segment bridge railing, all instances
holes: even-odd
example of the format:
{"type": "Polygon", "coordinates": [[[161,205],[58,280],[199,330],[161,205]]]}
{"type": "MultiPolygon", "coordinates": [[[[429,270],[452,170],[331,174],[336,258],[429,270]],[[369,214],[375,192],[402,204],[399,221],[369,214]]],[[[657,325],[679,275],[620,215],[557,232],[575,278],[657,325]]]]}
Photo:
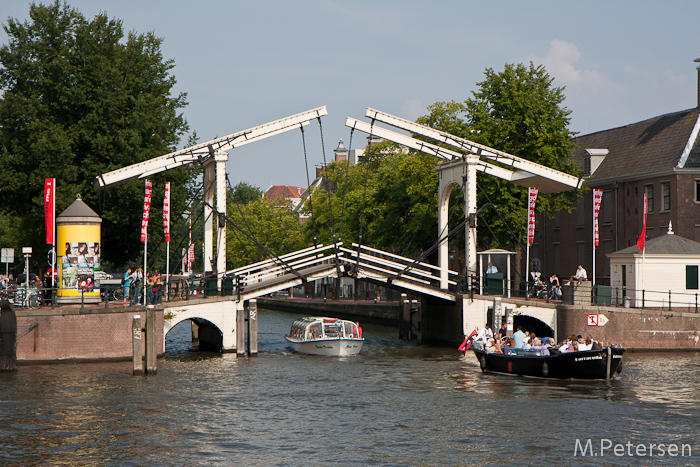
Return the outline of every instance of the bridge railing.
{"type": "MultiPolygon", "coordinates": [[[[366,274],[376,273],[378,278],[384,278],[393,276],[426,286],[439,287],[440,283],[440,268],[431,264],[417,261],[409,258],[353,243],[352,246],[355,250],[343,248],[340,249],[349,256],[347,262],[353,264],[359,263],[364,269],[366,274]]],[[[449,271],[448,285],[453,286],[457,285],[457,272],[449,271]]]]}

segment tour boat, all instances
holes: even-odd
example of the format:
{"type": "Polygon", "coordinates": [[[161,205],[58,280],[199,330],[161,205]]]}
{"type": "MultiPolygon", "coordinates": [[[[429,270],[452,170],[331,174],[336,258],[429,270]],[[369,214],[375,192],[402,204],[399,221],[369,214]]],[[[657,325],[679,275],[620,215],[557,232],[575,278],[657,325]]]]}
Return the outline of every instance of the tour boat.
{"type": "Polygon", "coordinates": [[[318,317],[305,317],[293,322],[289,335],[284,337],[293,345],[294,350],[301,353],[313,355],[334,356],[349,356],[359,354],[363,346],[362,330],[358,323],[334,318],[318,317]]]}
{"type": "Polygon", "coordinates": [[[546,353],[540,350],[509,349],[505,354],[486,352],[480,343],[472,342],[470,346],[478,360],[483,372],[548,378],[569,379],[607,379],[620,372],[622,356],[626,349],[617,347],[608,347],[598,350],[593,350],[561,353],[555,348],[548,349],[546,353]]]}

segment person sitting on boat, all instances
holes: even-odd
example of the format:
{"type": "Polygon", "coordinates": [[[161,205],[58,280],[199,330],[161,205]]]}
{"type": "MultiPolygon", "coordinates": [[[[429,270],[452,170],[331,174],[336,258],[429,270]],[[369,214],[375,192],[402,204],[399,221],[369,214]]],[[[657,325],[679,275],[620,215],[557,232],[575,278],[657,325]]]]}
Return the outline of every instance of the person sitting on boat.
{"type": "Polygon", "coordinates": [[[573,351],[572,341],[571,336],[568,336],[564,342],[559,348],[559,351],[563,353],[573,351]]]}
{"type": "MultiPolygon", "coordinates": [[[[602,350],[602,345],[595,340],[591,340],[591,350],[602,350]]],[[[589,337],[590,339],[590,336],[589,337]]]]}
{"type": "Polygon", "coordinates": [[[517,331],[513,334],[514,346],[514,348],[519,349],[523,349],[525,337],[526,337],[525,333],[523,332],[521,327],[517,327],[517,331]]]}
{"type": "Polygon", "coordinates": [[[502,353],[507,355],[510,354],[514,354],[514,346],[513,339],[511,338],[506,338],[506,339],[502,347],[502,353]]]}
{"type": "Polygon", "coordinates": [[[578,350],[581,351],[586,351],[591,350],[592,345],[591,338],[586,338],[583,343],[579,342],[578,346],[578,350]]]}
{"type": "Polygon", "coordinates": [[[506,337],[507,337],[507,324],[504,320],[501,325],[501,327],[498,331],[496,335],[502,339],[506,337]]]}
{"type": "Polygon", "coordinates": [[[482,343],[484,345],[488,344],[487,343],[489,338],[493,338],[493,333],[489,325],[490,324],[486,324],[478,333],[475,340],[482,343]]]}

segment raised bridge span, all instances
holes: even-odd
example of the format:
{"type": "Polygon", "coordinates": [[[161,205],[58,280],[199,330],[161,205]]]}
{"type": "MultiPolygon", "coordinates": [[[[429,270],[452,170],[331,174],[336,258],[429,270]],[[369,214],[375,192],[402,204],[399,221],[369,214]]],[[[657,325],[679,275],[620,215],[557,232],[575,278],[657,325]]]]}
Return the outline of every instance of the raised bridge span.
{"type": "MultiPolygon", "coordinates": [[[[220,337],[222,351],[244,351],[245,304],[251,300],[323,278],[349,277],[370,282],[420,297],[431,301],[430,314],[435,316],[435,321],[442,329],[434,329],[434,334],[456,340],[475,327],[482,327],[489,312],[507,315],[509,310],[516,315],[528,316],[540,321],[556,333],[556,307],[548,304],[534,303],[504,303],[501,308],[501,297],[464,296],[456,290],[458,275],[456,271],[448,271],[448,285],[453,290],[440,288],[443,279],[437,266],[353,243],[348,247],[339,243],[325,246],[311,247],[248,266],[228,271],[219,278],[219,289],[226,278],[232,279],[233,287],[230,294],[165,303],[164,308],[164,337],[175,326],[185,320],[192,320],[199,323],[208,322],[209,329],[216,328],[221,336],[209,336],[209,341],[217,342],[220,337]]],[[[258,319],[251,314],[250,319],[258,319]]]]}
{"type": "MultiPolygon", "coordinates": [[[[233,287],[232,294],[165,303],[164,308],[164,336],[175,326],[184,320],[207,321],[221,332],[223,350],[228,351],[241,348],[243,337],[241,330],[245,303],[253,299],[325,278],[350,277],[382,285],[416,295],[429,296],[447,303],[454,303],[457,299],[457,294],[440,288],[440,271],[438,267],[408,258],[353,243],[349,249],[341,243],[324,246],[311,247],[258,263],[231,270],[218,277],[219,287],[227,278],[232,279],[233,287]]],[[[456,286],[457,273],[450,270],[449,285],[456,286]]]]}

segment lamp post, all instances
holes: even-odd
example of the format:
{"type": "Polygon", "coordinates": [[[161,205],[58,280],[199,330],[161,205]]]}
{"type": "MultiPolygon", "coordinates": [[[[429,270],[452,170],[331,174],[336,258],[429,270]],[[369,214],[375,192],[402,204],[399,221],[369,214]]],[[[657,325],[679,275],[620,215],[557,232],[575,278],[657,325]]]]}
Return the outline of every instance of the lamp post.
{"type": "Polygon", "coordinates": [[[28,288],[29,286],[29,258],[31,257],[32,251],[32,247],[24,247],[23,246],[22,251],[25,257],[25,287],[28,288]]]}

